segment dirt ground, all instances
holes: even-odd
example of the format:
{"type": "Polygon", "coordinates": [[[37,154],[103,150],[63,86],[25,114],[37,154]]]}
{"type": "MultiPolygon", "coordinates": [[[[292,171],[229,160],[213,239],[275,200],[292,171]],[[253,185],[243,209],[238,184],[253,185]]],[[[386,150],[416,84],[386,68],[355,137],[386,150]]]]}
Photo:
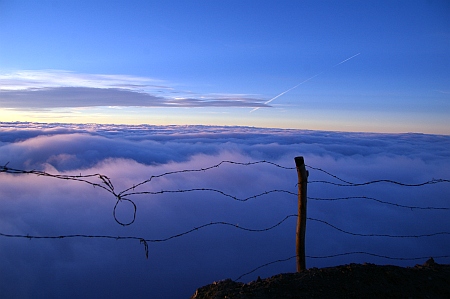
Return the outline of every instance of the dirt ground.
{"type": "Polygon", "coordinates": [[[223,298],[237,298],[241,299],[254,298],[262,299],[299,298],[446,298],[450,298],[450,265],[442,265],[435,263],[433,259],[429,259],[425,264],[406,268],[388,265],[383,266],[371,264],[352,264],[326,268],[313,268],[297,273],[280,274],[266,279],[260,279],[246,284],[233,281],[229,279],[213,283],[198,289],[190,299],[223,298]]]}

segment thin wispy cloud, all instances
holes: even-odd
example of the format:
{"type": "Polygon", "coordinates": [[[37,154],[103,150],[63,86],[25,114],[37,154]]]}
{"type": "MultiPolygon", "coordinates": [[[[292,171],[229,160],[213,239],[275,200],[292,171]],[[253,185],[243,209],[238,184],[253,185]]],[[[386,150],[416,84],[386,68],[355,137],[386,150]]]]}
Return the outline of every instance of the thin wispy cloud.
{"type": "Polygon", "coordinates": [[[164,81],[145,77],[125,75],[95,74],[87,74],[61,70],[24,70],[13,72],[0,74],[0,90],[22,90],[44,88],[71,87],[109,88],[121,88],[136,91],[148,91],[157,89],[172,90],[171,87],[164,85],[164,81]]]}
{"type": "Polygon", "coordinates": [[[260,107],[267,106],[260,98],[239,94],[200,94],[178,90],[161,80],[143,77],[122,75],[85,74],[56,70],[46,71],[19,71],[12,73],[0,75],[0,107],[16,109],[36,109],[111,106],[122,107],[247,107],[260,107]]]}

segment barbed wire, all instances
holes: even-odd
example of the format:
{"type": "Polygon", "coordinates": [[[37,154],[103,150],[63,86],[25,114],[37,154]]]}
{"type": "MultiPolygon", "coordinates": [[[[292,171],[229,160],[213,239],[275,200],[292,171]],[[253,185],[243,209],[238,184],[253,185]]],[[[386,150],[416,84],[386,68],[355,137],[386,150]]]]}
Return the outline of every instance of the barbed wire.
{"type": "MultiPolygon", "coordinates": [[[[287,190],[277,189],[267,191],[254,195],[246,197],[240,198],[236,196],[226,193],[221,190],[210,188],[192,188],[190,189],[166,190],[155,191],[151,191],[133,192],[127,194],[127,196],[136,195],[161,195],[167,193],[178,193],[201,192],[210,192],[217,193],[234,200],[243,202],[260,197],[274,193],[283,193],[297,197],[298,193],[287,190]]],[[[415,209],[426,210],[450,210],[450,207],[436,207],[430,206],[426,207],[405,205],[384,201],[373,197],[363,196],[350,196],[346,197],[326,198],[312,197],[308,197],[309,200],[324,201],[337,201],[341,200],[362,199],[372,200],[382,204],[390,205],[402,208],[405,208],[413,210],[415,209]]]]}
{"type": "Polygon", "coordinates": [[[308,168],[322,172],[334,178],[347,184],[354,184],[341,178],[336,175],[333,174],[320,168],[315,167],[308,165],[305,164],[305,167],[309,167],[308,168]]]}
{"type": "Polygon", "coordinates": [[[346,184],[348,183],[343,184],[329,181],[322,180],[308,181],[308,183],[320,183],[333,185],[343,187],[353,187],[369,185],[379,183],[388,183],[402,186],[407,187],[418,187],[427,185],[431,185],[441,183],[450,183],[450,180],[446,179],[434,179],[420,183],[413,184],[403,183],[398,181],[383,179],[379,179],[381,180],[374,180],[366,182],[360,183],[354,183],[346,184]]]}
{"type": "MultiPolygon", "coordinates": [[[[142,237],[132,236],[93,235],[81,234],[60,235],[54,236],[40,236],[17,234],[8,234],[0,232],[0,236],[4,237],[34,239],[53,239],[76,238],[95,238],[104,239],[127,240],[138,240],[145,245],[147,259],[148,257],[148,243],[153,243],[164,242],[187,235],[194,232],[207,227],[219,225],[231,227],[245,231],[252,232],[265,232],[273,229],[279,226],[287,220],[294,217],[298,217],[297,213],[286,216],[274,225],[260,229],[247,228],[233,223],[221,221],[212,222],[201,225],[180,233],[172,235],[168,237],[159,239],[147,239],[142,237]]],[[[412,238],[429,237],[439,235],[445,235],[450,234],[450,232],[441,232],[418,235],[400,235],[378,234],[365,234],[350,232],[337,227],[324,220],[308,217],[307,220],[319,222],[327,225],[341,232],[355,236],[370,237],[380,237],[403,238],[412,238]]]]}
{"type": "MultiPolygon", "coordinates": [[[[430,256],[412,257],[408,258],[402,257],[395,257],[383,255],[360,251],[355,251],[353,252],[348,252],[336,254],[321,256],[314,256],[306,255],[305,258],[316,259],[322,259],[331,258],[350,255],[359,254],[367,255],[391,260],[396,260],[407,261],[420,260],[429,259],[430,256]]],[[[255,272],[260,269],[268,266],[274,264],[288,261],[296,258],[298,256],[296,255],[290,257],[269,262],[259,266],[255,268],[250,271],[242,274],[234,280],[238,281],[244,277],[255,272]]],[[[442,255],[438,256],[432,256],[434,259],[443,258],[449,258],[450,255],[442,255]]]]}
{"type": "Polygon", "coordinates": [[[450,208],[448,207],[435,207],[427,206],[429,207],[412,206],[404,205],[380,200],[373,197],[363,196],[350,196],[346,197],[326,198],[311,197],[307,198],[311,200],[324,201],[336,201],[341,200],[362,199],[366,199],[375,201],[379,203],[390,205],[402,208],[407,208],[412,210],[416,209],[427,210],[450,210],[450,208]]]}
{"type": "Polygon", "coordinates": [[[26,174],[24,175],[32,174],[38,176],[49,177],[63,180],[67,180],[76,181],[88,184],[97,187],[101,188],[107,191],[107,192],[114,193],[114,188],[112,183],[110,179],[105,175],[100,174],[96,174],[82,175],[80,172],[80,175],[71,175],[51,174],[43,171],[33,170],[22,170],[8,167],[9,162],[4,165],[5,166],[0,166],[0,173],[17,174],[26,174]],[[87,180],[87,178],[98,178],[104,185],[87,180]]]}
{"type": "MultiPolygon", "coordinates": [[[[115,221],[122,226],[127,226],[133,224],[136,219],[137,207],[133,200],[127,198],[127,196],[134,195],[173,193],[177,191],[163,191],[157,192],[147,191],[135,192],[134,189],[150,182],[154,179],[169,175],[176,174],[194,172],[202,172],[216,168],[217,168],[224,164],[231,164],[245,166],[260,164],[266,164],[274,166],[278,168],[291,170],[296,168],[286,167],[276,163],[264,160],[252,162],[238,162],[234,161],[224,160],[216,164],[208,167],[195,169],[187,169],[167,172],[157,175],[153,175],[148,179],[123,190],[117,193],[111,180],[108,176],[100,174],[78,175],[71,175],[51,174],[43,171],[33,170],[22,170],[8,167],[9,162],[2,166],[0,166],[0,173],[34,175],[54,178],[58,179],[76,181],[88,184],[94,187],[98,187],[112,194],[117,199],[113,208],[113,216],[115,221]],[[130,202],[133,207],[133,216],[130,222],[123,222],[118,219],[116,215],[117,206],[122,202],[130,202]],[[95,178],[100,179],[101,183],[92,182],[87,178],[95,178]]],[[[246,201],[250,199],[276,192],[288,192],[290,191],[278,190],[273,190],[264,192],[247,198],[241,199],[217,189],[195,188],[196,189],[179,190],[177,192],[203,191],[212,191],[234,199],[240,201],[246,201]]]]}
{"type": "Polygon", "coordinates": [[[104,239],[127,240],[139,240],[145,247],[145,254],[148,259],[148,243],[154,243],[165,242],[177,238],[181,237],[199,230],[211,226],[221,225],[224,226],[228,226],[245,231],[252,232],[265,232],[274,229],[279,226],[287,220],[293,217],[297,217],[297,214],[291,214],[293,215],[288,215],[274,225],[265,228],[257,229],[244,227],[233,223],[221,221],[212,222],[208,223],[195,227],[191,229],[165,238],[157,239],[147,239],[142,237],[132,236],[124,236],[102,235],[74,234],[65,235],[47,236],[42,236],[18,234],[8,234],[0,232],[0,236],[4,237],[13,238],[39,239],[56,239],[79,238],[91,238],[104,239]]]}
{"type": "Polygon", "coordinates": [[[340,228],[326,221],[320,219],[312,218],[308,217],[307,220],[313,221],[317,222],[322,223],[335,229],[343,233],[355,236],[368,237],[379,237],[400,238],[413,238],[430,237],[440,235],[450,235],[450,232],[438,232],[425,234],[415,235],[401,235],[379,234],[366,234],[351,232],[348,231],[340,228]]]}
{"type": "Polygon", "coordinates": [[[426,185],[441,183],[450,183],[450,179],[433,179],[425,182],[413,184],[403,183],[398,181],[385,179],[375,180],[365,182],[361,183],[356,183],[345,180],[321,168],[310,166],[305,164],[305,166],[311,169],[319,171],[324,173],[344,183],[344,184],[328,181],[322,180],[318,180],[308,181],[308,183],[321,183],[334,185],[339,186],[362,186],[374,184],[379,183],[389,183],[403,186],[408,187],[418,187],[426,185]]]}
{"type": "Polygon", "coordinates": [[[190,192],[205,191],[209,192],[218,193],[226,197],[228,197],[234,200],[243,202],[273,193],[284,193],[297,196],[297,193],[286,190],[276,189],[267,191],[254,195],[242,198],[229,194],[217,189],[209,188],[193,188],[189,189],[167,190],[153,191],[131,192],[126,194],[126,196],[137,195],[158,195],[168,193],[183,193],[190,192]]]}
{"type": "MultiPolygon", "coordinates": [[[[274,193],[283,193],[297,197],[298,193],[287,190],[277,189],[266,191],[250,196],[241,198],[217,189],[211,188],[193,188],[189,189],[167,190],[153,191],[131,192],[127,194],[127,196],[136,195],[158,195],[174,193],[204,192],[210,192],[217,193],[237,201],[243,202],[260,197],[274,193]]],[[[379,203],[414,210],[414,209],[425,210],[450,210],[450,207],[437,207],[429,206],[425,207],[405,205],[381,200],[373,197],[363,196],[350,196],[346,197],[327,198],[313,197],[308,197],[309,200],[324,201],[337,201],[342,200],[361,199],[365,199],[375,201],[379,203]]]]}
{"type": "MultiPolygon", "coordinates": [[[[7,166],[9,162],[0,167],[0,173],[21,174],[33,174],[39,176],[50,177],[58,179],[76,181],[88,184],[94,187],[98,187],[112,194],[116,199],[113,209],[113,216],[115,221],[122,226],[128,226],[135,222],[136,218],[137,208],[135,202],[127,197],[134,195],[153,195],[167,193],[176,193],[200,191],[205,191],[214,192],[233,199],[237,201],[247,201],[265,195],[276,192],[297,195],[296,193],[290,191],[277,189],[264,192],[244,198],[240,198],[217,189],[209,188],[195,188],[180,190],[142,191],[133,191],[138,187],[148,183],[154,179],[169,175],[175,174],[195,172],[202,172],[217,168],[224,164],[247,166],[259,164],[266,164],[274,166],[281,169],[292,170],[297,169],[294,167],[288,167],[272,162],[264,160],[252,162],[240,162],[224,160],[216,164],[205,168],[179,170],[166,172],[158,175],[153,175],[148,179],[123,190],[119,192],[116,192],[112,181],[108,176],[100,174],[78,175],[71,175],[51,174],[43,171],[31,170],[30,171],[11,168],[7,166]],[[128,222],[123,222],[118,219],[116,215],[116,210],[120,202],[130,202],[133,207],[133,218],[128,222]],[[87,179],[98,178],[102,183],[96,183],[87,179]]],[[[377,180],[361,183],[354,183],[343,179],[323,169],[307,165],[308,168],[322,172],[344,183],[343,184],[327,181],[311,181],[308,183],[319,183],[330,184],[338,186],[360,186],[383,182],[397,184],[403,186],[422,186],[426,185],[446,182],[450,182],[450,180],[442,179],[435,179],[425,182],[417,184],[410,184],[389,180],[377,180]]],[[[427,209],[446,210],[449,208],[437,208],[429,207],[425,208],[419,207],[407,206],[386,202],[368,197],[359,197],[377,201],[381,203],[402,207],[414,209],[427,209]]],[[[334,200],[332,199],[323,199],[313,198],[317,200],[334,200]]],[[[341,199],[348,199],[357,197],[338,198],[341,199]]]]}
{"type": "MultiPolygon", "coordinates": [[[[259,164],[266,164],[288,170],[295,170],[295,167],[286,167],[266,160],[251,162],[238,162],[225,160],[214,165],[203,168],[171,171],[152,176],[148,179],[116,193],[112,180],[108,176],[100,174],[78,175],[71,175],[51,174],[43,171],[31,170],[21,170],[8,167],[8,163],[0,168],[0,173],[19,174],[27,174],[48,177],[65,180],[70,180],[88,184],[102,189],[110,193],[117,199],[113,209],[113,216],[116,222],[123,226],[131,225],[136,220],[137,205],[127,197],[138,195],[155,195],[167,193],[195,192],[200,191],[217,193],[234,200],[243,202],[272,193],[283,193],[296,196],[298,194],[287,190],[275,189],[247,197],[241,198],[213,188],[197,188],[173,190],[147,191],[135,191],[135,189],[150,182],[154,179],[169,175],[196,172],[203,172],[228,164],[247,166],[259,164]],[[130,202],[133,207],[133,219],[129,222],[122,222],[116,218],[116,210],[120,202],[130,202]],[[93,182],[92,179],[98,179],[100,182],[93,182]]],[[[138,240],[144,245],[145,255],[148,260],[149,250],[148,243],[164,242],[187,235],[204,228],[218,225],[227,226],[250,232],[263,232],[271,230],[279,226],[290,218],[299,217],[295,213],[287,216],[277,223],[267,228],[257,229],[243,227],[233,223],[220,221],[207,223],[168,237],[159,239],[150,239],[134,236],[123,236],[78,234],[51,236],[40,236],[0,233],[2,237],[37,239],[91,238],[123,240],[138,240]]],[[[384,179],[358,183],[350,182],[322,169],[306,165],[310,169],[322,172],[343,183],[320,180],[309,181],[308,183],[321,183],[344,187],[351,187],[369,185],[379,183],[388,183],[408,187],[417,187],[441,183],[450,183],[448,179],[433,179],[425,182],[413,184],[384,179]]],[[[355,236],[368,237],[411,238],[431,237],[439,235],[449,235],[450,232],[437,232],[425,234],[415,235],[367,234],[352,232],[342,229],[324,220],[307,217],[308,220],[324,224],[343,233],[355,236]]],[[[446,207],[427,207],[411,206],[393,203],[366,196],[349,196],[347,197],[327,198],[307,197],[312,200],[333,201],[337,200],[364,199],[372,200],[381,203],[403,208],[427,210],[450,210],[446,207]]],[[[367,252],[355,251],[323,256],[305,256],[314,259],[322,259],[357,254],[361,254],[393,260],[420,260],[428,257],[417,257],[407,258],[386,256],[367,252]]],[[[272,264],[287,261],[297,256],[286,258],[264,264],[238,277],[236,281],[262,268],[272,264]]],[[[449,258],[448,254],[434,257],[437,258],[449,258]]]]}
{"type": "MultiPolygon", "coordinates": [[[[161,239],[147,239],[140,237],[128,237],[98,235],[84,235],[80,234],[70,235],[48,236],[38,236],[24,235],[16,234],[18,235],[1,233],[0,236],[9,237],[19,237],[31,239],[55,239],[79,237],[121,239],[129,239],[144,240],[151,243],[158,242],[163,242],[186,235],[204,228],[211,226],[220,225],[233,227],[242,230],[252,232],[263,232],[271,230],[279,226],[290,218],[297,217],[299,216],[296,214],[291,214],[286,216],[281,220],[275,224],[266,228],[259,229],[247,228],[234,223],[219,221],[212,222],[201,225],[180,233],[161,239]]],[[[440,232],[418,235],[400,235],[378,234],[365,234],[346,231],[324,220],[308,217],[307,220],[323,223],[341,232],[355,236],[372,237],[380,237],[403,238],[416,238],[450,234],[450,232],[440,232]]]]}
{"type": "Polygon", "coordinates": [[[121,191],[119,195],[125,196],[129,195],[129,191],[133,190],[138,187],[142,185],[146,184],[152,181],[153,179],[169,175],[175,174],[195,172],[202,172],[217,168],[224,164],[231,164],[235,165],[248,166],[260,164],[268,164],[282,169],[286,169],[291,170],[296,168],[282,166],[276,163],[264,160],[252,162],[239,162],[224,160],[212,166],[203,168],[179,170],[166,172],[158,175],[152,175],[150,178],[121,191]]]}

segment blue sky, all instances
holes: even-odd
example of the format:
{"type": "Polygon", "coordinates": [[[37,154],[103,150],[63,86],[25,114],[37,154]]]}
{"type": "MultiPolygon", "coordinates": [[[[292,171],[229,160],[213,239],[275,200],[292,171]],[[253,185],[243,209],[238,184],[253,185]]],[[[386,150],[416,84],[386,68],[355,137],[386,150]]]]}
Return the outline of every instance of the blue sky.
{"type": "Polygon", "coordinates": [[[26,121],[82,123],[243,125],[250,126],[348,131],[449,133],[450,93],[450,5],[446,1],[167,1],[0,1],[0,118],[4,121],[26,121]],[[270,102],[273,97],[312,77],[314,78],[270,102]],[[357,54],[353,59],[339,63],[357,54]]]}

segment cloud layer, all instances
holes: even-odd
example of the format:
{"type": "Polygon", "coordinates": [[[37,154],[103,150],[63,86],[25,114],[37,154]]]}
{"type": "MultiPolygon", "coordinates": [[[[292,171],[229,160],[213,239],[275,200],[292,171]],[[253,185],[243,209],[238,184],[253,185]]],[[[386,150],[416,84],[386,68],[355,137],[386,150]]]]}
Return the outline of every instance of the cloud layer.
{"type": "Polygon", "coordinates": [[[63,108],[109,106],[124,107],[268,107],[261,98],[244,95],[237,95],[199,94],[178,90],[166,85],[159,81],[149,78],[119,75],[107,75],[81,74],[64,71],[26,71],[0,75],[0,107],[25,110],[32,109],[63,108]]]}
{"type": "MultiPolygon", "coordinates": [[[[250,128],[246,127],[72,125],[62,124],[0,123],[0,164],[13,168],[44,170],[53,173],[78,174],[102,173],[111,178],[116,191],[124,190],[157,175],[180,170],[205,168],[226,160],[241,162],[266,160],[288,167],[294,167],[294,156],[304,155],[306,164],[316,168],[322,168],[347,180],[361,182],[377,179],[389,179],[416,184],[434,178],[448,178],[450,136],[414,134],[367,134],[250,128]]],[[[295,217],[268,232],[253,233],[226,226],[208,227],[166,242],[149,243],[149,259],[145,260],[144,245],[136,241],[93,239],[28,240],[3,237],[0,243],[1,295],[5,297],[130,297],[173,298],[190,297],[197,287],[225,278],[235,278],[265,263],[295,255],[295,217]]],[[[216,192],[199,191],[129,196],[137,206],[136,222],[125,228],[115,222],[112,213],[116,198],[104,190],[83,183],[29,175],[12,175],[2,173],[0,177],[0,233],[43,236],[77,234],[143,237],[149,239],[163,239],[213,221],[223,221],[243,227],[259,229],[274,225],[286,216],[297,212],[297,196],[290,194],[277,192],[240,202],[216,192]]],[[[326,221],[347,231],[399,235],[415,235],[449,230],[448,210],[429,210],[407,209],[362,198],[350,198],[346,200],[324,201],[309,199],[307,216],[326,221]]],[[[295,169],[282,169],[269,164],[260,164],[249,166],[225,164],[211,170],[191,173],[177,173],[155,178],[135,190],[152,192],[207,188],[244,198],[276,189],[296,192],[297,175],[295,169]]],[[[408,257],[449,255],[449,235],[424,238],[404,238],[360,237],[343,234],[319,222],[307,221],[307,256],[318,256],[360,251],[395,257],[408,257]]],[[[412,189],[383,183],[361,187],[340,187],[311,182],[308,186],[308,197],[330,198],[364,196],[402,205],[449,207],[450,184],[438,184],[412,189]]],[[[351,255],[335,258],[321,259],[307,258],[307,267],[321,267],[354,262],[407,265],[425,262],[390,260],[364,255],[351,255]]],[[[295,271],[295,259],[263,268],[241,279],[247,281],[280,273],[295,271]]],[[[133,209],[130,203],[125,201],[118,204],[117,217],[124,222],[132,217],[133,209]]],[[[324,180],[337,181],[321,171],[310,168],[310,181],[324,180]]],[[[441,263],[449,263],[449,258],[435,259],[441,263]]]]}

